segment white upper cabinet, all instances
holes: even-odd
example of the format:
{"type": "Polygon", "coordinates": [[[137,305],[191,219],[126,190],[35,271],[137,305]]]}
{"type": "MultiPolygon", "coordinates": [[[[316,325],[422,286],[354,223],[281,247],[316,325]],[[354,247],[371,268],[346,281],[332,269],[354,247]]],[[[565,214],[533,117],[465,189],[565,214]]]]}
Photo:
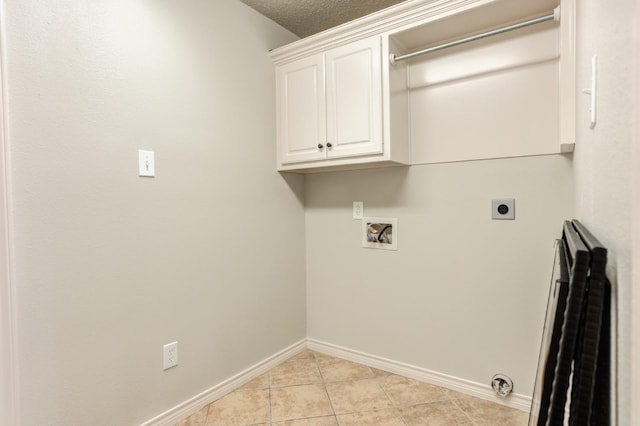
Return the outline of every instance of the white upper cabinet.
{"type": "Polygon", "coordinates": [[[384,160],[383,127],[383,118],[381,37],[375,36],[338,47],[328,51],[276,66],[279,164],[279,170],[290,170],[302,168],[314,168],[349,164],[348,158],[358,157],[356,163],[363,164],[363,157],[384,160]]]}
{"type": "Polygon", "coordinates": [[[336,158],[383,153],[382,134],[382,90],[380,37],[374,37],[331,50],[325,54],[326,68],[327,130],[327,158],[336,158]]]}
{"type": "Polygon", "coordinates": [[[436,163],[555,154],[572,151],[575,140],[575,0],[411,0],[274,50],[272,56],[276,69],[278,171],[312,172],[380,166],[436,163]]]}
{"type": "Polygon", "coordinates": [[[280,155],[282,164],[322,160],[326,156],[324,148],[327,140],[324,65],[324,55],[319,54],[277,67],[278,92],[277,96],[278,104],[278,117],[279,143],[282,148],[280,155]]]}

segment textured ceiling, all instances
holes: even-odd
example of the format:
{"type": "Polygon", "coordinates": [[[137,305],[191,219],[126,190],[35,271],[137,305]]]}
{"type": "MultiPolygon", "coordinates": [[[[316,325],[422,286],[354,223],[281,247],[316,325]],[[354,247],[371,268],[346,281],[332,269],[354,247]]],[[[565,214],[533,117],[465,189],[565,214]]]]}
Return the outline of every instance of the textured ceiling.
{"type": "Polygon", "coordinates": [[[239,0],[266,16],[300,37],[303,38],[330,28],[402,2],[404,0],[239,0]]]}

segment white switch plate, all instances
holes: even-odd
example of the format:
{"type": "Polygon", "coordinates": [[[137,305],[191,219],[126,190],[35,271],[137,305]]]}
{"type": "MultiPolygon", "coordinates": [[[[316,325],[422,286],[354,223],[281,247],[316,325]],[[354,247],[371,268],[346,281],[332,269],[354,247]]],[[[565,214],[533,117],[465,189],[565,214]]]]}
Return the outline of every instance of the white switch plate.
{"type": "Polygon", "coordinates": [[[176,341],[171,343],[163,345],[163,370],[166,370],[175,366],[178,364],[178,342],[176,341]]]}
{"type": "Polygon", "coordinates": [[[139,176],[150,177],[155,176],[155,166],[154,153],[153,151],[139,150],[139,176]]]}
{"type": "Polygon", "coordinates": [[[362,219],[363,217],[363,202],[361,201],[354,201],[353,204],[353,219],[362,219]]]}
{"type": "Polygon", "coordinates": [[[591,97],[590,102],[590,128],[594,129],[597,121],[597,81],[598,77],[597,73],[598,69],[598,59],[597,55],[593,55],[592,60],[592,65],[591,88],[590,92],[591,97]]]}
{"type": "Polygon", "coordinates": [[[590,116],[590,128],[594,129],[597,121],[597,84],[598,74],[597,76],[598,68],[598,59],[597,55],[593,55],[591,63],[592,70],[591,71],[591,82],[590,87],[583,89],[583,93],[584,93],[590,96],[590,106],[589,110],[590,116]]]}

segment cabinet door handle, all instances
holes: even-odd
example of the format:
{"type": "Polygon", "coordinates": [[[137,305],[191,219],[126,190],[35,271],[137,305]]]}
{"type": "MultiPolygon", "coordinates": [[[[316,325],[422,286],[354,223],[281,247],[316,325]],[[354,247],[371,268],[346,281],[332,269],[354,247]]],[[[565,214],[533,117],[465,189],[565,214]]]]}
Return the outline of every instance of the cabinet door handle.
{"type": "Polygon", "coordinates": [[[332,146],[332,145],[329,141],[327,144],[328,149],[329,148],[333,147],[332,146]]]}
{"type": "Polygon", "coordinates": [[[319,144],[317,145],[318,149],[320,149],[324,148],[323,144],[319,144]]]}

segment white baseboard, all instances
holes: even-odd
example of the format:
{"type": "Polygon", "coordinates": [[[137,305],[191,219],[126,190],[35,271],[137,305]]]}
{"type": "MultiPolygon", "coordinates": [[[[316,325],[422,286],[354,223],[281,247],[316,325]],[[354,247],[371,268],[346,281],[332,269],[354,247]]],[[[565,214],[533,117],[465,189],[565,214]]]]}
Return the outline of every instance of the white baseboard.
{"type": "Polygon", "coordinates": [[[348,360],[431,384],[439,386],[523,411],[529,412],[532,399],[527,396],[519,394],[511,394],[506,398],[502,398],[496,395],[491,386],[432,371],[422,368],[384,358],[312,339],[307,339],[307,348],[318,352],[348,360]]]}
{"type": "Polygon", "coordinates": [[[427,383],[439,386],[513,408],[528,412],[531,404],[531,397],[519,394],[512,394],[506,398],[499,398],[490,386],[444,374],[418,367],[316,340],[307,338],[300,341],[195,396],[186,401],[143,423],[139,426],[171,426],[197,412],[202,408],[256,378],[305,349],[308,349],[407,377],[427,383]]]}
{"type": "Polygon", "coordinates": [[[195,413],[207,405],[229,393],[263,374],[306,348],[306,338],[275,354],[228,379],[210,388],[182,403],[151,419],[141,424],[140,426],[169,426],[177,423],[195,413]]]}

